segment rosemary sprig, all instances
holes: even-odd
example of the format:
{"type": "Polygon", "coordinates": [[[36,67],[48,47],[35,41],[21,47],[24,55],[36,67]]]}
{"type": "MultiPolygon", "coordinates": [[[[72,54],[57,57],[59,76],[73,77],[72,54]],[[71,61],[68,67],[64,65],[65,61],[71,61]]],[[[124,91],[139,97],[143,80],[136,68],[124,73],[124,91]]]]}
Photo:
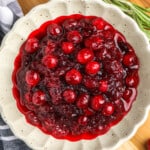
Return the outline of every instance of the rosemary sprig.
{"type": "Polygon", "coordinates": [[[125,13],[131,17],[136,21],[140,28],[147,36],[150,42],[150,15],[147,13],[150,13],[150,8],[144,8],[140,6],[139,6],[136,4],[130,2],[126,0],[102,0],[107,3],[116,5],[117,6],[125,13]]]}

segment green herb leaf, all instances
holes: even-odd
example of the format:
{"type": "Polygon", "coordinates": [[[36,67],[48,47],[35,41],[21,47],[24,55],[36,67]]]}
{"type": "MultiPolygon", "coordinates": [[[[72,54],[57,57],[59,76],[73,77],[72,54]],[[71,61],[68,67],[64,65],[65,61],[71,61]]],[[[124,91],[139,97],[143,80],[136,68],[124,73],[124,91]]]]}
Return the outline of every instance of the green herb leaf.
{"type": "Polygon", "coordinates": [[[117,6],[125,13],[134,19],[137,23],[142,31],[145,33],[149,40],[150,42],[150,15],[148,13],[150,12],[150,8],[144,8],[140,6],[139,6],[136,4],[130,2],[126,0],[102,0],[107,3],[116,5],[117,6]]]}

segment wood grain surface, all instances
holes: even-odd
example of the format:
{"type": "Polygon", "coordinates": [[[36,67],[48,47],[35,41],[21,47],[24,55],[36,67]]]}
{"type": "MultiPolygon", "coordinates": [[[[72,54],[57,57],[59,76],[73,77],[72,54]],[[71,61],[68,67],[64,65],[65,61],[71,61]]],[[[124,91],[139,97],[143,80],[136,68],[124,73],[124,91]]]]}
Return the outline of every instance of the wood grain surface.
{"type": "MultiPolygon", "coordinates": [[[[146,146],[145,146],[148,139],[150,139],[150,113],[149,111],[149,116],[144,124],[140,127],[136,133],[130,140],[126,142],[117,149],[119,150],[146,150],[146,146]]],[[[24,13],[25,14],[31,9],[35,6],[39,4],[41,4],[46,2],[49,0],[18,0],[21,6],[24,13]]],[[[135,3],[141,6],[146,7],[150,7],[150,0],[130,0],[130,1],[135,3]]]]}

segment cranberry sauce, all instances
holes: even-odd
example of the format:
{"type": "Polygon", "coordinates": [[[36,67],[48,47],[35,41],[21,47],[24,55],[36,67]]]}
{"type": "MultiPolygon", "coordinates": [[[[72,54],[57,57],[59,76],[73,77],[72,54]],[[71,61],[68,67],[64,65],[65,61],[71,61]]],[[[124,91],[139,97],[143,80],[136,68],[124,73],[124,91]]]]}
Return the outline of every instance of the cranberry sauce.
{"type": "Polygon", "coordinates": [[[92,139],[107,132],[110,128],[121,120],[131,108],[133,102],[136,98],[139,79],[138,75],[139,63],[138,59],[133,49],[122,34],[116,30],[108,23],[100,17],[92,16],[72,15],[70,16],[64,16],[45,23],[38,29],[31,33],[25,43],[21,46],[20,51],[15,61],[14,69],[12,78],[13,82],[13,94],[17,102],[19,110],[25,115],[27,122],[39,128],[44,132],[51,135],[56,138],[61,139],[67,139],[71,141],[75,141],[83,139],[92,139]]]}

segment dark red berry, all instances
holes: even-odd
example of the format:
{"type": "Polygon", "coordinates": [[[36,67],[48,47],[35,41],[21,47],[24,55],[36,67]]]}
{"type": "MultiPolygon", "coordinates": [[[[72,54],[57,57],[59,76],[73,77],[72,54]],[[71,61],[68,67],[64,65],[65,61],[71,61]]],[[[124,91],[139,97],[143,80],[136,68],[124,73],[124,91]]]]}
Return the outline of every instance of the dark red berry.
{"type": "Polygon", "coordinates": [[[95,61],[90,61],[92,62],[87,63],[86,68],[86,72],[89,74],[97,74],[98,72],[99,70],[100,72],[100,63],[95,61]]]}
{"type": "Polygon", "coordinates": [[[82,64],[85,64],[91,61],[91,59],[92,61],[94,57],[94,53],[89,49],[85,49],[87,48],[80,50],[77,55],[77,61],[82,64]]]}
{"type": "Polygon", "coordinates": [[[38,84],[40,80],[40,76],[37,72],[32,70],[28,70],[26,73],[25,78],[26,83],[29,85],[34,86],[38,84]]]}
{"type": "Polygon", "coordinates": [[[105,24],[106,24],[102,18],[98,18],[94,19],[92,23],[93,25],[94,26],[95,26],[97,30],[103,30],[105,26],[105,24]]]}
{"type": "Polygon", "coordinates": [[[102,114],[105,116],[109,116],[113,114],[115,109],[114,104],[113,104],[109,102],[108,102],[106,103],[105,103],[102,110],[102,114]]]}
{"type": "Polygon", "coordinates": [[[105,102],[105,100],[103,96],[101,95],[98,95],[94,96],[91,100],[91,107],[95,110],[97,111],[101,109],[103,106],[105,102]]]}
{"type": "Polygon", "coordinates": [[[135,72],[136,73],[132,73],[126,77],[126,82],[127,86],[132,87],[137,87],[137,86],[139,82],[139,78],[137,73],[135,72]]]}
{"type": "Polygon", "coordinates": [[[63,31],[61,26],[55,23],[54,23],[50,25],[49,25],[47,29],[48,36],[49,35],[54,37],[58,37],[58,36],[62,35],[63,31]]]}
{"type": "Polygon", "coordinates": [[[101,38],[97,37],[93,37],[85,40],[85,45],[86,47],[91,49],[94,50],[99,50],[102,46],[102,44],[103,40],[101,38]]]}
{"type": "Polygon", "coordinates": [[[65,54],[69,54],[73,52],[74,50],[74,46],[72,42],[63,42],[62,45],[62,49],[65,54]]]}
{"type": "Polygon", "coordinates": [[[32,103],[32,96],[30,92],[27,92],[24,97],[26,101],[30,103],[31,101],[32,103]]]}
{"type": "Polygon", "coordinates": [[[58,63],[58,60],[56,56],[52,55],[47,55],[43,57],[42,62],[44,65],[50,69],[52,69],[56,67],[58,63]]]}
{"type": "Polygon", "coordinates": [[[50,40],[48,40],[47,43],[47,45],[44,49],[45,54],[50,54],[55,51],[56,47],[56,43],[54,41],[50,40]]]}
{"type": "Polygon", "coordinates": [[[38,117],[34,112],[30,111],[26,113],[26,117],[27,121],[33,125],[40,126],[41,124],[41,123],[38,117]]]}
{"type": "Polygon", "coordinates": [[[68,83],[74,85],[80,84],[82,80],[82,76],[80,72],[76,69],[73,69],[69,70],[66,74],[65,78],[67,82],[68,83]]]}
{"type": "Polygon", "coordinates": [[[98,57],[100,60],[111,59],[112,55],[111,57],[111,52],[107,49],[103,47],[102,50],[101,48],[98,54],[98,57]]]}
{"type": "Polygon", "coordinates": [[[109,61],[104,61],[104,67],[105,71],[109,72],[107,73],[111,73],[120,74],[121,73],[122,75],[123,71],[123,67],[121,63],[117,60],[112,60],[114,61],[110,60],[107,60],[109,61]]]}
{"type": "Polygon", "coordinates": [[[88,117],[86,116],[81,116],[78,118],[78,122],[79,124],[84,126],[87,125],[88,121],[88,117]]]}
{"type": "Polygon", "coordinates": [[[84,110],[84,114],[87,116],[91,116],[94,115],[95,111],[91,108],[85,108],[84,110]]]}
{"type": "Polygon", "coordinates": [[[99,90],[100,92],[104,92],[104,93],[108,91],[108,81],[106,80],[101,80],[99,83],[99,90]]]}
{"type": "Polygon", "coordinates": [[[69,89],[68,89],[64,91],[63,94],[64,100],[69,103],[73,103],[76,99],[76,94],[73,90],[69,89]]]}
{"type": "Polygon", "coordinates": [[[125,54],[123,58],[123,64],[128,67],[132,66],[136,64],[137,64],[137,58],[134,53],[130,52],[129,52],[125,54]]]}
{"type": "Polygon", "coordinates": [[[81,93],[77,99],[77,104],[78,108],[82,108],[81,109],[88,107],[89,102],[90,98],[90,96],[88,94],[84,93],[82,95],[81,93]]]}
{"type": "Polygon", "coordinates": [[[39,106],[45,103],[46,101],[46,96],[44,92],[39,90],[39,91],[34,92],[32,98],[32,100],[33,104],[39,106]]]}
{"type": "Polygon", "coordinates": [[[78,24],[77,20],[70,18],[72,19],[68,19],[64,21],[63,26],[65,29],[69,31],[70,30],[72,30],[76,28],[78,24]]]}
{"type": "Polygon", "coordinates": [[[29,38],[26,43],[25,46],[25,51],[29,53],[32,53],[38,50],[39,46],[39,40],[36,38],[29,38]]]}
{"type": "Polygon", "coordinates": [[[81,42],[82,41],[82,37],[80,33],[77,31],[70,31],[67,36],[67,40],[71,42],[76,44],[81,42]]]}
{"type": "Polygon", "coordinates": [[[126,89],[123,94],[123,98],[128,102],[128,101],[130,98],[132,94],[132,90],[130,89],[126,89]]]}
{"type": "Polygon", "coordinates": [[[89,89],[93,89],[98,87],[98,83],[97,80],[96,80],[92,78],[84,77],[83,80],[83,84],[89,89]]]}

